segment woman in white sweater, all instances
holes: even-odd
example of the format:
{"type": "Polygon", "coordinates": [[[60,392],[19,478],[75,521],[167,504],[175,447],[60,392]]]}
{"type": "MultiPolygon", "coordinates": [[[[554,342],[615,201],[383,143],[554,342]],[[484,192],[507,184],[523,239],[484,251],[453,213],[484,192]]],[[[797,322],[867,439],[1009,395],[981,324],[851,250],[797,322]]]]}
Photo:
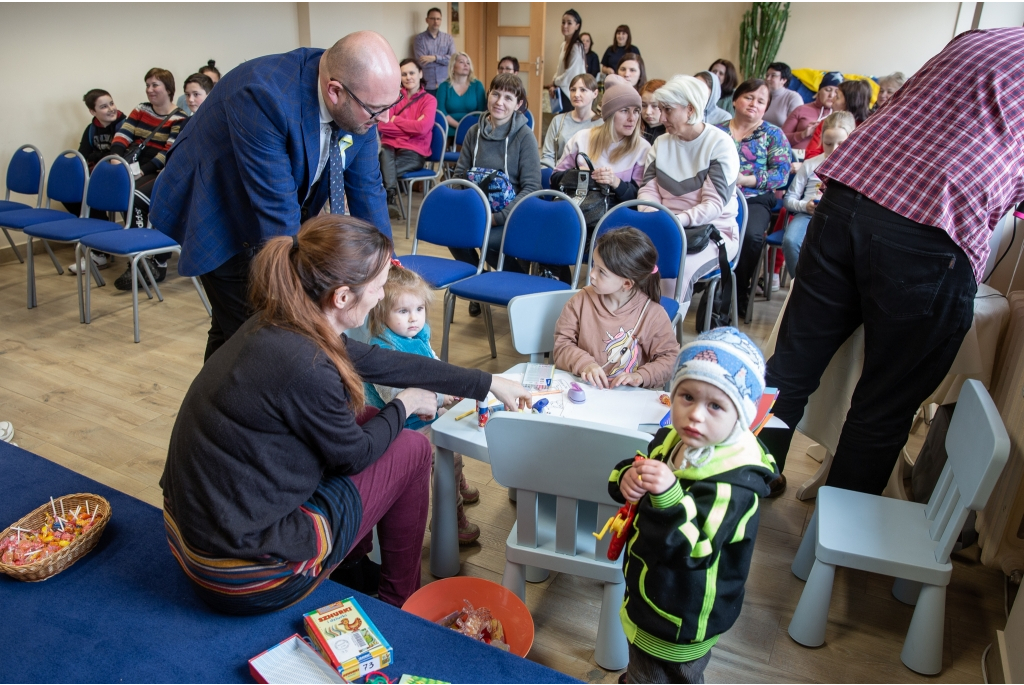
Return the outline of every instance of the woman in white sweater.
{"type": "Polygon", "coordinates": [[[568,112],[573,109],[569,91],[572,80],[575,76],[586,73],[586,61],[584,49],[580,36],[582,20],[579,14],[573,9],[568,9],[562,17],[561,30],[565,40],[560,49],[556,72],[552,84],[548,87],[553,106],[560,99],[561,105],[560,112],[568,112]]]}
{"type": "MultiPolygon", "coordinates": [[[[739,230],[737,224],[738,203],[734,192],[739,169],[739,155],[728,134],[703,122],[703,113],[710,94],[704,82],[691,76],[677,75],[655,92],[654,98],[660,107],[667,134],[656,139],[648,155],[642,186],[637,198],[655,201],[665,206],[678,216],[684,228],[711,224],[720,232],[725,243],[728,257],[731,261],[739,250],[739,230]]],[[[683,276],[684,286],[680,312],[686,316],[695,281],[719,267],[718,246],[710,240],[706,247],[698,253],[687,254],[683,276]]],[[[663,289],[672,290],[669,284],[663,283],[663,289]]]]}
{"type": "Polygon", "coordinates": [[[597,80],[589,74],[581,74],[573,78],[570,87],[570,99],[573,107],[571,111],[560,114],[553,117],[546,133],[542,148],[540,162],[543,167],[554,168],[557,161],[561,159],[567,142],[578,132],[602,124],[602,117],[593,111],[593,103],[597,95],[597,80]]]}

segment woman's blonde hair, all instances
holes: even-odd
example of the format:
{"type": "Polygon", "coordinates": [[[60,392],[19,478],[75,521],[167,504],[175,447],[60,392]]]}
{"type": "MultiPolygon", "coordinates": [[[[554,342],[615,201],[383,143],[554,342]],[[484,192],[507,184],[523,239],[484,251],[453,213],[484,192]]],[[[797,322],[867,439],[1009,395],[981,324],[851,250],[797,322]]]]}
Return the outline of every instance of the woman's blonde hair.
{"type": "Polygon", "coordinates": [[[371,335],[376,336],[382,335],[386,327],[386,320],[396,301],[402,294],[411,293],[421,298],[429,315],[429,308],[433,301],[434,295],[433,291],[429,284],[415,272],[398,265],[393,265],[384,286],[384,296],[371,311],[369,315],[369,328],[371,335]]]}
{"type": "Polygon", "coordinates": [[[631,135],[621,139],[617,142],[614,141],[614,113],[600,126],[595,127],[591,130],[588,154],[595,163],[598,158],[610,149],[609,162],[614,163],[634,152],[642,136],[639,116],[636,125],[631,135]]]}
{"type": "Polygon", "coordinates": [[[891,74],[875,79],[879,87],[884,87],[887,85],[891,85],[898,89],[905,83],[906,78],[902,72],[897,71],[891,74]]]}
{"type": "Polygon", "coordinates": [[[703,80],[687,75],[676,75],[654,93],[653,97],[656,103],[683,107],[691,106],[694,112],[687,122],[690,125],[695,125],[704,121],[704,111],[710,96],[710,90],[703,80]]]}
{"type": "Polygon", "coordinates": [[[454,83],[454,67],[459,57],[464,57],[469,65],[468,83],[472,83],[476,79],[474,75],[473,63],[471,58],[466,52],[456,52],[450,57],[448,71],[448,80],[450,83],[454,83]]]}
{"type": "Polygon", "coordinates": [[[853,114],[848,111],[838,111],[831,114],[822,121],[822,135],[826,131],[831,129],[840,128],[846,131],[848,135],[852,134],[856,125],[856,120],[853,114]]]}

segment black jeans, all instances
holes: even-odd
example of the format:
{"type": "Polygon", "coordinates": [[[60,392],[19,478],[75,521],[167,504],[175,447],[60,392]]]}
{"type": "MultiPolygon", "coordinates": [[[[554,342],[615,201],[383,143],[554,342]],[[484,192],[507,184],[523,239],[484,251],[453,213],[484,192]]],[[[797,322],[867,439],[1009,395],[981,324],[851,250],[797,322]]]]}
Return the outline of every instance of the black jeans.
{"type": "MultiPolygon", "coordinates": [[[[498,258],[500,251],[504,226],[491,226],[489,237],[486,258],[487,264],[496,271],[498,258]]],[[[448,248],[455,259],[471,264],[475,267],[479,262],[479,253],[477,249],[469,248],[448,248]]],[[[504,266],[504,271],[520,273],[525,272],[517,259],[507,257],[504,266]]]]}
{"type": "Polygon", "coordinates": [[[208,341],[204,356],[204,362],[232,336],[253,313],[248,293],[250,266],[257,249],[250,248],[232,257],[212,271],[199,276],[210,302],[212,311],[212,322],[208,334],[208,341]]]}
{"type": "Polygon", "coordinates": [[[379,156],[380,166],[384,186],[389,195],[393,192],[397,192],[399,178],[406,173],[424,168],[425,158],[412,150],[406,149],[398,149],[385,145],[381,145],[379,156]]]}
{"type": "Polygon", "coordinates": [[[739,313],[741,318],[745,315],[753,275],[756,271],[758,262],[764,242],[765,234],[770,222],[772,208],[775,206],[777,199],[774,192],[769,192],[747,199],[748,211],[746,229],[743,242],[740,248],[740,257],[736,269],[737,292],[739,313]]]}
{"type": "MultiPolygon", "coordinates": [[[[864,363],[827,480],[827,485],[880,495],[907,438],[914,413],[946,375],[973,320],[973,302],[977,287],[971,264],[962,249],[943,230],[904,219],[849,188],[832,181],[811,220],[796,269],[796,278],[779,333],[775,354],[767,362],[767,385],[781,390],[773,412],[790,427],[798,425],[809,395],[817,389],[820,378],[835,352],[862,323],[865,329],[864,363]]],[[[786,430],[762,430],[761,437],[783,470],[794,428],[786,430]]]]}

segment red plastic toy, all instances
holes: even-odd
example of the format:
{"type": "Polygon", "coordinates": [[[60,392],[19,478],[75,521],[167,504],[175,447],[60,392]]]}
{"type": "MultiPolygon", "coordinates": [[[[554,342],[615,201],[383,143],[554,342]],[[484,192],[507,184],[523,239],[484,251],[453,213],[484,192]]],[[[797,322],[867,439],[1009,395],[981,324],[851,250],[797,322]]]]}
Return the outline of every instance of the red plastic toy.
{"type": "MultiPolygon", "coordinates": [[[[610,528],[614,534],[609,544],[607,555],[608,559],[614,561],[618,559],[632,531],[633,523],[636,513],[636,502],[628,502],[618,510],[617,514],[606,522],[600,533],[592,533],[600,541],[610,528]]],[[[646,458],[638,453],[634,460],[634,465],[637,465],[646,458]]]]}

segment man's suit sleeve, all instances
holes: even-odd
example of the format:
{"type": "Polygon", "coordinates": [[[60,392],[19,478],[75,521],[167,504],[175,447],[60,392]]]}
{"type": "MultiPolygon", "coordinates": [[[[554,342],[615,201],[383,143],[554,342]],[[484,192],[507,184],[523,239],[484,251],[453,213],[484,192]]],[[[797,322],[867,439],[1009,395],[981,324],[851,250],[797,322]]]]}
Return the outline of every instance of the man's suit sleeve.
{"type": "Polygon", "coordinates": [[[243,187],[257,216],[262,240],[294,232],[301,223],[300,208],[297,198],[297,189],[288,152],[286,136],[287,126],[284,113],[277,104],[277,97],[267,93],[259,94],[248,88],[238,92],[236,101],[226,109],[229,133],[243,187]]]}
{"type": "Polygon", "coordinates": [[[361,146],[347,167],[344,174],[346,196],[352,216],[368,221],[390,238],[392,237],[391,226],[380,168],[377,143],[372,137],[361,146]]]}

